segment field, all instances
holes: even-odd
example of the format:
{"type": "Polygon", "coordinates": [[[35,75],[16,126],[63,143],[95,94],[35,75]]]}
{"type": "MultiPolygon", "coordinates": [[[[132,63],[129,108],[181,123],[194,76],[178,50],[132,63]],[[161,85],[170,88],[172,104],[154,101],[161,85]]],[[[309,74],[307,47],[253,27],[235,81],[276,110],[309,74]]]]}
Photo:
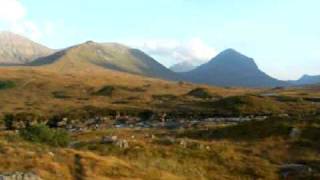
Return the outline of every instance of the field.
{"type": "Polygon", "coordinates": [[[281,167],[287,164],[302,164],[311,168],[313,173],[300,174],[294,178],[319,179],[320,168],[319,141],[320,124],[319,105],[320,92],[317,86],[293,88],[253,89],[226,87],[222,88],[191,84],[184,82],[171,82],[104,70],[90,71],[90,68],[81,72],[58,73],[45,68],[14,67],[0,69],[0,109],[2,129],[0,133],[0,173],[20,172],[33,172],[44,179],[211,179],[278,179],[282,178],[281,167]],[[187,127],[165,128],[138,127],[139,121],[120,127],[115,127],[115,123],[122,118],[128,121],[146,114],[151,112],[152,118],[148,117],[142,125],[147,125],[149,120],[157,124],[156,116],[165,113],[172,122],[183,120],[187,127]],[[57,129],[65,130],[70,139],[57,133],[51,136],[51,129],[38,129],[34,121],[40,124],[60,123],[62,118],[77,124],[83,124],[92,119],[106,117],[106,119],[99,128],[83,127],[74,131],[67,128],[69,124],[63,125],[57,129]],[[214,117],[265,117],[265,119],[233,123],[228,122],[203,124],[201,120],[214,117]],[[55,144],[46,141],[46,138],[54,139],[59,143],[55,144]],[[29,131],[26,126],[35,127],[35,131],[29,131]],[[28,122],[22,129],[21,121],[28,122]],[[196,126],[189,122],[197,120],[196,126]]]}
{"type": "Polygon", "coordinates": [[[320,163],[319,148],[319,130],[320,124],[318,119],[307,125],[300,120],[290,121],[283,119],[274,121],[249,123],[240,126],[218,127],[207,130],[201,130],[197,129],[173,131],[159,130],[147,130],[115,129],[91,132],[72,134],[72,146],[64,148],[57,148],[46,145],[23,141],[18,135],[11,132],[2,133],[0,142],[1,152],[1,172],[20,171],[33,171],[45,179],[73,179],[78,176],[84,179],[204,179],[279,179],[279,167],[284,164],[291,163],[303,163],[313,168],[314,173],[310,180],[319,178],[320,163]],[[128,141],[129,146],[124,148],[100,142],[103,136],[115,136],[128,141]],[[289,138],[289,129],[295,126],[300,126],[303,134],[298,138],[289,138]]]}

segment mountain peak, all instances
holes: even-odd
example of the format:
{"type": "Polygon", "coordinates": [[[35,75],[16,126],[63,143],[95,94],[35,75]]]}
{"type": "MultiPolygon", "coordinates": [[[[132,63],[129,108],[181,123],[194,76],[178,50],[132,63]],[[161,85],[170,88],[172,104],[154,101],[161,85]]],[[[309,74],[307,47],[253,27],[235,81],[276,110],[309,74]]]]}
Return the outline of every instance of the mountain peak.
{"type": "Polygon", "coordinates": [[[252,61],[252,58],[250,58],[235,50],[235,49],[230,48],[228,49],[227,49],[223,51],[215,57],[215,59],[224,60],[224,61],[229,60],[241,60],[248,59],[246,60],[251,59],[252,61]]]}
{"type": "Polygon", "coordinates": [[[277,80],[269,76],[260,70],[252,58],[250,58],[233,49],[226,49],[212,59],[207,63],[202,65],[195,69],[190,72],[186,73],[185,76],[194,82],[199,82],[208,84],[212,85],[225,86],[234,86],[257,87],[264,87],[281,86],[287,84],[277,80]]]}
{"type": "Polygon", "coordinates": [[[296,84],[300,85],[315,84],[319,84],[320,82],[320,75],[310,75],[306,74],[304,75],[299,79],[295,81],[292,81],[296,84]]]}
{"type": "Polygon", "coordinates": [[[301,79],[306,78],[313,77],[311,75],[305,74],[301,77],[301,79]]]}
{"type": "Polygon", "coordinates": [[[7,42],[8,41],[15,41],[28,40],[28,39],[18,34],[8,31],[0,31],[0,40],[3,41],[7,42]]]}
{"type": "Polygon", "coordinates": [[[18,35],[14,33],[9,31],[0,31],[0,35],[18,35]]]}
{"type": "Polygon", "coordinates": [[[84,70],[89,71],[101,70],[105,69],[119,71],[134,74],[173,80],[177,79],[177,75],[172,72],[162,65],[146,54],[139,50],[128,47],[120,44],[114,43],[97,43],[92,41],[88,41],[81,44],[76,45],[55,53],[55,54],[42,58],[40,58],[30,64],[32,65],[39,66],[44,65],[48,68],[62,72],[79,72],[84,70]]]}
{"type": "Polygon", "coordinates": [[[247,69],[258,69],[258,67],[252,58],[250,58],[235,50],[230,48],[223,51],[206,64],[210,65],[208,66],[215,66],[219,67],[223,69],[239,69],[239,68],[244,70],[247,69]]]}
{"type": "Polygon", "coordinates": [[[84,43],[86,44],[95,44],[95,42],[91,40],[89,40],[84,43]]]}
{"type": "Polygon", "coordinates": [[[229,49],[224,49],[226,50],[222,51],[222,53],[231,54],[242,54],[236,50],[232,48],[227,48],[229,49]]]}
{"type": "Polygon", "coordinates": [[[7,31],[1,31],[0,34],[0,64],[3,65],[8,65],[25,64],[30,62],[37,58],[44,56],[46,56],[54,52],[50,49],[44,46],[34,42],[31,40],[20,35],[7,31]]]}
{"type": "Polygon", "coordinates": [[[183,62],[178,63],[170,67],[170,69],[174,72],[178,72],[178,73],[191,71],[192,70],[197,67],[191,63],[187,61],[183,61],[183,62]]]}

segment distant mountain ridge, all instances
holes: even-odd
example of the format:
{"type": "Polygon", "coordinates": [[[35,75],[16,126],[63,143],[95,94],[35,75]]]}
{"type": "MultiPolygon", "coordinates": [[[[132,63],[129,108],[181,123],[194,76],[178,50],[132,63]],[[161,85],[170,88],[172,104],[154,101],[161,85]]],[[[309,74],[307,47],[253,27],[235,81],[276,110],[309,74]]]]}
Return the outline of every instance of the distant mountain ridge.
{"type": "Polygon", "coordinates": [[[275,79],[260,70],[252,58],[250,58],[240,53],[233,49],[227,49],[216,56],[207,63],[200,66],[190,72],[182,73],[185,78],[193,82],[197,83],[201,83],[218,86],[229,86],[252,87],[266,87],[285,86],[289,85],[289,83],[275,79]]]}
{"type": "Polygon", "coordinates": [[[174,65],[169,68],[171,71],[179,73],[182,72],[187,72],[192,70],[196,68],[196,66],[186,61],[180,63],[178,63],[174,65]]]}
{"type": "Polygon", "coordinates": [[[35,66],[46,66],[51,67],[62,72],[73,70],[80,71],[85,69],[89,69],[100,68],[108,69],[145,76],[150,77],[160,78],[170,80],[178,80],[179,76],[171,71],[143,52],[137,49],[133,49],[120,44],[114,43],[97,43],[92,41],[88,41],[88,42],[70,47],[61,51],[59,51],[49,56],[40,58],[29,64],[35,66]]]}
{"type": "Polygon", "coordinates": [[[315,76],[307,75],[303,75],[301,78],[295,81],[289,81],[292,83],[296,85],[307,85],[316,84],[320,84],[320,75],[313,75],[315,76]]]}
{"type": "Polygon", "coordinates": [[[111,70],[134,74],[143,76],[163,79],[168,80],[180,80],[217,86],[263,87],[271,87],[297,85],[320,84],[320,76],[312,76],[306,75],[296,81],[281,81],[271,77],[265,73],[261,71],[252,58],[246,56],[233,49],[228,49],[222,52],[205,64],[195,67],[191,64],[185,62],[176,64],[169,69],[164,66],[148,55],[140,50],[131,48],[117,43],[98,43],[90,41],[58,51],[53,50],[14,33],[8,32],[0,32],[0,66],[14,66],[19,65],[40,66],[54,71],[67,73],[71,71],[76,72],[103,70],[111,70]]]}
{"type": "Polygon", "coordinates": [[[0,33],[0,65],[23,65],[32,62],[34,59],[52,54],[55,51],[51,49],[39,44],[32,41],[19,35],[10,32],[4,31],[0,33]]]}

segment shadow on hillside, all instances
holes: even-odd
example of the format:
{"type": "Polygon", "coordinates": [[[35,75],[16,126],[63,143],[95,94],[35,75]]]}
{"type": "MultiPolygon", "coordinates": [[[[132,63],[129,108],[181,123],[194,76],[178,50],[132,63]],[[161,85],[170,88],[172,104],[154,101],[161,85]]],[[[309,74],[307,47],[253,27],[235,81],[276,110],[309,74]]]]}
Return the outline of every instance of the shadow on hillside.
{"type": "Polygon", "coordinates": [[[270,137],[274,137],[278,136],[284,137],[288,136],[292,128],[289,124],[284,121],[278,120],[268,120],[264,121],[255,121],[247,122],[236,125],[224,127],[214,128],[206,130],[189,130],[177,135],[180,137],[186,137],[195,139],[210,140],[216,139],[219,140],[223,139],[236,140],[240,140],[251,141],[258,140],[270,137]]]}
{"type": "Polygon", "coordinates": [[[80,155],[76,154],[75,156],[74,163],[74,176],[75,180],[84,180],[85,178],[84,168],[81,162],[82,157],[80,155]]]}

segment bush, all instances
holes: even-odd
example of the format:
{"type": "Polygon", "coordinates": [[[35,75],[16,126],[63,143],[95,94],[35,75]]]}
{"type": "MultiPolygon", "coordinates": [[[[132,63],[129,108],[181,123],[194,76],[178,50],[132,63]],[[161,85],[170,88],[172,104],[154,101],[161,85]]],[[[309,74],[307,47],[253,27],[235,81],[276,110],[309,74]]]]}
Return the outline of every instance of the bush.
{"type": "Polygon", "coordinates": [[[207,99],[213,98],[213,95],[207,90],[209,89],[201,88],[197,88],[192,90],[186,95],[192,96],[196,98],[207,99]]]}
{"type": "Polygon", "coordinates": [[[5,114],[4,119],[3,119],[5,127],[7,130],[11,130],[22,129],[45,121],[45,117],[40,116],[36,114],[23,112],[20,112],[16,114],[10,114],[12,113],[5,114]]]}
{"type": "Polygon", "coordinates": [[[244,95],[246,96],[235,96],[224,98],[218,101],[217,101],[213,104],[217,111],[222,114],[244,115],[249,115],[247,114],[254,115],[277,114],[282,113],[283,113],[284,109],[284,108],[281,103],[273,100],[273,99],[265,97],[261,97],[249,95],[244,95]]]}
{"type": "Polygon", "coordinates": [[[31,142],[48,144],[48,145],[60,147],[64,147],[68,145],[70,141],[70,137],[68,133],[64,130],[56,129],[51,129],[45,125],[41,124],[43,125],[37,125],[28,127],[20,131],[20,135],[22,138],[31,142]]]}
{"type": "Polygon", "coordinates": [[[163,94],[161,95],[154,95],[153,96],[152,95],[153,99],[164,101],[172,101],[178,99],[178,97],[174,95],[170,94],[163,94]]]}
{"type": "Polygon", "coordinates": [[[254,121],[244,122],[236,125],[223,127],[213,128],[208,129],[210,130],[192,130],[184,132],[178,137],[186,137],[198,139],[204,139],[208,140],[217,139],[245,140],[247,141],[254,140],[259,140],[270,137],[288,137],[292,128],[292,126],[288,121],[276,119],[270,119],[262,121],[254,121]]]}
{"type": "Polygon", "coordinates": [[[95,95],[102,96],[112,96],[112,94],[115,89],[113,86],[105,86],[103,87],[95,93],[95,95]]]}
{"type": "Polygon", "coordinates": [[[277,101],[284,102],[292,102],[301,103],[303,102],[303,98],[299,97],[284,96],[277,96],[276,99],[277,101]]]}
{"type": "Polygon", "coordinates": [[[61,99],[66,99],[70,98],[69,94],[68,96],[66,92],[62,91],[54,91],[53,93],[52,91],[52,96],[53,94],[54,98],[61,99]]]}
{"type": "Polygon", "coordinates": [[[6,114],[4,117],[4,124],[6,128],[7,129],[12,130],[13,129],[13,125],[14,117],[12,114],[6,114]]]}
{"type": "Polygon", "coordinates": [[[0,90],[7,89],[9,89],[15,87],[15,83],[12,81],[0,81],[0,90]]]}

